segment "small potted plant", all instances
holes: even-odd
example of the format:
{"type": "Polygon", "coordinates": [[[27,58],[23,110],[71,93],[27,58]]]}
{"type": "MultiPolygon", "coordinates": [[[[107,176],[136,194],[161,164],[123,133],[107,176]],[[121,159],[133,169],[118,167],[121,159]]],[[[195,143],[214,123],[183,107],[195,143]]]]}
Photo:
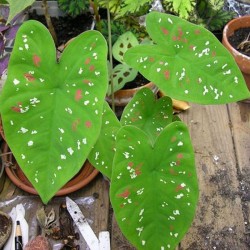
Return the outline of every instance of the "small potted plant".
{"type": "MultiPolygon", "coordinates": [[[[124,62],[124,55],[128,49],[139,45],[139,42],[136,36],[132,32],[128,31],[118,37],[112,47],[112,52],[113,58],[116,62],[114,68],[110,70],[110,79],[112,74],[113,85],[114,97],[114,104],[117,106],[125,106],[132,98],[138,90],[145,87],[149,88],[156,94],[158,89],[154,84],[141,76],[136,69],[133,68],[124,62]]],[[[112,103],[111,92],[112,94],[111,88],[111,84],[109,84],[108,92],[106,100],[110,103],[112,103]]]]}
{"type": "Polygon", "coordinates": [[[250,16],[244,16],[233,19],[225,25],[223,33],[223,39],[222,41],[224,45],[230,52],[241,70],[244,77],[249,90],[250,90],[250,52],[249,54],[250,48],[250,16]]]}
{"type": "Polygon", "coordinates": [[[157,100],[149,89],[145,88],[138,92],[125,108],[120,121],[104,100],[108,86],[107,45],[103,37],[98,31],[89,31],[74,39],[66,48],[58,62],[53,41],[45,27],[35,21],[28,21],[19,30],[10,61],[8,78],[0,97],[2,118],[6,138],[14,155],[27,176],[37,190],[44,203],[48,202],[60,187],[64,184],[80,169],[83,162],[87,159],[98,169],[110,179],[110,196],[115,215],[121,230],[131,243],[139,249],[174,249],[188,230],[193,219],[198,199],[198,186],[193,149],[187,126],[177,117],[173,115],[171,98],[181,99],[202,104],[219,104],[238,101],[250,96],[242,75],[235,62],[229,53],[211,33],[205,29],[174,16],[155,12],[151,12],[146,19],[147,31],[155,44],[149,45],[139,45],[127,51],[124,58],[126,63],[136,69],[168,95],[157,100]]]}

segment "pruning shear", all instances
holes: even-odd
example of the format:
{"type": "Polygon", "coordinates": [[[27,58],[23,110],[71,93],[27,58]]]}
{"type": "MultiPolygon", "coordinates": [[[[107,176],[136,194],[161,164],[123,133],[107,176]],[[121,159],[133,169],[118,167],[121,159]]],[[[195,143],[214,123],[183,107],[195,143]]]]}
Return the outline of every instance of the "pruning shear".
{"type": "Polygon", "coordinates": [[[108,231],[103,231],[99,233],[99,238],[97,238],[97,237],[91,228],[87,221],[87,220],[81,211],[79,207],[73,200],[68,197],[66,197],[66,203],[67,209],[72,218],[79,230],[86,242],[90,249],[91,250],[110,250],[110,236],[108,231]]]}

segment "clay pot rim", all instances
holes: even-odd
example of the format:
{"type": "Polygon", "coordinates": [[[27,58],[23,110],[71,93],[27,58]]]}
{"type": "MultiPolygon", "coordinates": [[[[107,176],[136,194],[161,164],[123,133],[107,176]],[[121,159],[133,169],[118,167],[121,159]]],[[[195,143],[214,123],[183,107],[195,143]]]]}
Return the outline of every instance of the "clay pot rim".
{"type": "MultiPolygon", "coordinates": [[[[53,196],[60,196],[68,194],[78,190],[82,188],[91,182],[99,173],[99,171],[92,166],[89,161],[86,161],[80,171],[64,186],[53,196]]],[[[38,195],[38,192],[34,189],[32,185],[22,181],[18,175],[17,170],[12,167],[5,167],[5,170],[7,175],[14,184],[21,189],[29,193],[33,194],[38,195]]],[[[6,152],[6,148],[8,151],[8,146],[6,142],[4,145],[3,152],[6,152]]],[[[7,158],[6,154],[3,157],[7,158]]]]}
{"type": "MultiPolygon", "coordinates": [[[[158,90],[158,88],[153,82],[149,82],[141,86],[135,88],[125,89],[121,89],[115,92],[114,95],[114,101],[116,106],[125,107],[127,104],[130,100],[135,94],[135,93],[141,89],[145,88],[149,88],[150,89],[156,94],[158,90]]],[[[112,99],[111,94],[110,96],[106,96],[106,101],[110,104],[112,103],[112,99]]]]}
{"type": "Polygon", "coordinates": [[[228,37],[234,34],[235,30],[242,28],[250,27],[250,16],[241,16],[243,17],[238,17],[231,20],[224,26],[223,33],[222,41],[224,45],[225,46],[232,51],[232,52],[236,57],[241,58],[244,60],[250,61],[250,57],[241,53],[232,46],[228,40],[228,37]],[[240,25],[237,24],[240,23],[240,25]]]}
{"type": "Polygon", "coordinates": [[[125,89],[121,89],[115,92],[115,96],[117,93],[127,93],[136,92],[141,89],[146,87],[150,88],[151,87],[155,87],[153,86],[157,87],[156,86],[153,82],[149,82],[141,86],[135,88],[125,89]]]}

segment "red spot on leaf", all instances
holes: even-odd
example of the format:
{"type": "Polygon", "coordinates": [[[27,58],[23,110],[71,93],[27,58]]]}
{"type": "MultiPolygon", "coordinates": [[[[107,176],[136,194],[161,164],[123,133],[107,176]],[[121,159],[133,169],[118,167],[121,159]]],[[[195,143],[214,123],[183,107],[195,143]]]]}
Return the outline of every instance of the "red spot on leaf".
{"type": "Polygon", "coordinates": [[[75,96],[75,100],[78,101],[82,98],[82,90],[78,89],[80,90],[76,90],[75,96]]]}
{"type": "Polygon", "coordinates": [[[178,174],[175,170],[171,168],[169,171],[171,175],[178,175],[178,174]]]}
{"type": "Polygon", "coordinates": [[[152,57],[150,57],[149,60],[150,62],[154,62],[156,60],[152,57]]]}
{"type": "Polygon", "coordinates": [[[95,66],[93,65],[92,64],[89,68],[90,71],[94,71],[95,70],[95,66]]]}
{"type": "Polygon", "coordinates": [[[133,162],[129,162],[128,165],[130,167],[131,167],[135,164],[133,162]]]}
{"type": "Polygon", "coordinates": [[[176,35],[175,37],[174,35],[172,38],[173,41],[176,41],[177,39],[176,35]]]}
{"type": "Polygon", "coordinates": [[[85,84],[89,84],[91,81],[87,79],[84,79],[83,82],[85,84]]]}
{"type": "Polygon", "coordinates": [[[192,50],[196,47],[193,45],[191,45],[189,46],[190,50],[192,50]]]}
{"type": "Polygon", "coordinates": [[[212,51],[212,57],[215,57],[216,56],[216,52],[214,51],[212,51]]]}
{"type": "Polygon", "coordinates": [[[77,119],[74,121],[73,120],[72,126],[72,130],[75,131],[76,131],[78,126],[80,123],[80,119],[79,118],[77,119]]]}
{"type": "Polygon", "coordinates": [[[137,117],[131,117],[131,121],[134,122],[140,119],[137,117]]]}
{"type": "Polygon", "coordinates": [[[175,190],[177,192],[178,192],[184,188],[185,187],[183,187],[180,185],[178,185],[175,190]]]}
{"type": "Polygon", "coordinates": [[[129,189],[126,189],[125,191],[119,194],[118,193],[118,197],[128,198],[131,193],[130,193],[129,189]]]}
{"type": "Polygon", "coordinates": [[[25,73],[24,76],[26,79],[27,80],[31,82],[35,80],[35,77],[32,75],[28,73],[25,73]]]}
{"type": "Polygon", "coordinates": [[[194,33],[197,35],[199,35],[201,32],[199,29],[197,31],[196,29],[194,33]]]}
{"type": "Polygon", "coordinates": [[[170,71],[168,70],[167,69],[164,73],[165,78],[168,80],[170,77],[170,71]]]}
{"type": "Polygon", "coordinates": [[[182,159],[183,158],[183,154],[179,153],[177,156],[178,159],[182,159]]]}
{"type": "Polygon", "coordinates": [[[131,142],[132,140],[131,136],[130,138],[129,136],[127,139],[128,142],[131,142]]]}
{"type": "MultiPolygon", "coordinates": [[[[139,163],[134,169],[136,175],[140,175],[142,173],[141,170],[142,165],[143,167],[143,162],[141,163],[139,163]]],[[[134,165],[134,163],[133,162],[129,162],[128,165],[129,167],[133,167],[134,165]]]]}
{"type": "Polygon", "coordinates": [[[183,32],[181,28],[178,28],[178,32],[180,37],[184,36],[183,35],[183,32]]]}
{"type": "Polygon", "coordinates": [[[174,226],[172,225],[170,225],[170,231],[173,231],[174,230],[174,226]]]}
{"type": "Polygon", "coordinates": [[[169,32],[166,28],[162,27],[161,29],[164,34],[164,35],[168,35],[169,33],[169,32]]]}
{"type": "Polygon", "coordinates": [[[175,142],[177,138],[174,136],[171,138],[171,142],[175,142]]]}
{"type": "Polygon", "coordinates": [[[135,169],[135,173],[136,175],[140,175],[142,173],[141,170],[141,166],[137,166],[135,169]]]}
{"type": "Polygon", "coordinates": [[[92,58],[87,58],[85,61],[85,63],[86,65],[90,63],[91,59],[92,58]]]}
{"type": "Polygon", "coordinates": [[[92,126],[92,122],[91,121],[87,121],[86,120],[85,125],[87,128],[91,128],[92,126]]]}
{"type": "Polygon", "coordinates": [[[20,107],[16,106],[10,108],[15,112],[20,113],[21,111],[20,107]]]}
{"type": "Polygon", "coordinates": [[[181,163],[180,160],[177,160],[176,163],[177,166],[180,166],[181,163]]]}
{"type": "Polygon", "coordinates": [[[36,67],[40,67],[41,58],[39,56],[35,55],[33,55],[33,62],[36,67]]]}

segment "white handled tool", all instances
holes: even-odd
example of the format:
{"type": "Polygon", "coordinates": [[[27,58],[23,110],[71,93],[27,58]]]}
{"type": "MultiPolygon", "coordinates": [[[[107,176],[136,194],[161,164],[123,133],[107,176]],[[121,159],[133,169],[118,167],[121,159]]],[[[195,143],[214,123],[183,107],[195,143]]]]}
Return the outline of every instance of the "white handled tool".
{"type": "Polygon", "coordinates": [[[110,241],[109,232],[105,231],[104,232],[100,232],[99,236],[99,240],[91,228],[87,221],[85,217],[78,206],[73,200],[68,197],[66,197],[66,203],[67,209],[73,220],[77,226],[80,232],[84,238],[88,245],[91,250],[110,250],[110,241]]]}

